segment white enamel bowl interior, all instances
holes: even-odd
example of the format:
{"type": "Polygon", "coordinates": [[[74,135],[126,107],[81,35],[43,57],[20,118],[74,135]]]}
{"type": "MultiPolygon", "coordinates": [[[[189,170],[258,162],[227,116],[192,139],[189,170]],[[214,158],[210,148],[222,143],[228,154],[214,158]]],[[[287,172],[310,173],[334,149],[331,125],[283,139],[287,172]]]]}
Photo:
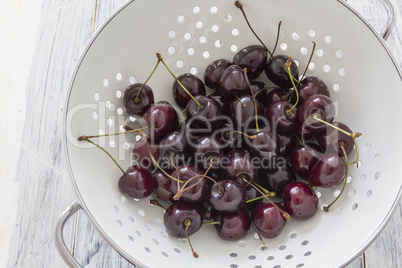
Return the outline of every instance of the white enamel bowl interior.
{"type": "MultiPolygon", "coordinates": [[[[240,12],[231,1],[174,1],[136,0],[120,10],[95,36],[84,53],[72,81],[66,116],[66,145],[73,180],[79,199],[91,221],[115,249],[131,261],[141,266],[152,267],[230,267],[321,267],[335,267],[347,263],[367,246],[383,227],[398,200],[401,187],[400,166],[400,142],[401,124],[389,123],[400,112],[401,96],[401,78],[396,66],[379,37],[354,13],[338,1],[324,1],[312,0],[296,1],[284,0],[244,1],[243,5],[253,26],[269,47],[273,46],[279,21],[283,21],[277,53],[291,55],[299,64],[300,69],[304,70],[312,48],[312,40],[318,45],[307,74],[321,77],[327,84],[338,109],[337,121],[342,121],[363,134],[358,140],[360,159],[357,165],[351,167],[346,192],[327,214],[321,210],[311,219],[306,221],[290,220],[279,238],[266,241],[267,245],[263,247],[252,229],[246,238],[235,242],[228,242],[218,239],[213,226],[205,226],[192,237],[192,242],[200,257],[193,259],[187,241],[168,236],[163,227],[161,209],[149,205],[147,200],[136,200],[123,196],[118,189],[117,182],[121,173],[104,153],[86,143],[77,143],[77,136],[101,133],[115,133],[131,120],[124,113],[122,97],[125,88],[131,83],[145,81],[156,62],[155,52],[160,52],[175,74],[191,72],[202,78],[207,63],[219,58],[231,59],[238,50],[245,46],[258,43],[247,27],[240,12]]],[[[99,139],[97,142],[108,150],[125,169],[129,166],[131,149],[135,141],[132,134],[99,139]]],[[[172,78],[161,64],[148,84],[154,89],[156,101],[165,100],[174,103],[171,92],[172,78]]],[[[321,206],[331,201],[340,190],[340,186],[332,189],[317,189],[321,206]]]]}

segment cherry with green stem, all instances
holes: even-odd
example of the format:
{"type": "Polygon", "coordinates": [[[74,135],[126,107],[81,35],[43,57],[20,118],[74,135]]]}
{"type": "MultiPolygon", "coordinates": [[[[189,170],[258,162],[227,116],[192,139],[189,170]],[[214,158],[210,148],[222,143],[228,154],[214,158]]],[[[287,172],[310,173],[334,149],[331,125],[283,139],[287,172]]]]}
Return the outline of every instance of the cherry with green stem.
{"type": "Polygon", "coordinates": [[[258,118],[257,113],[258,115],[256,100],[255,95],[252,89],[250,82],[248,78],[247,72],[247,68],[244,68],[243,71],[246,81],[250,89],[250,90],[254,103],[255,117],[256,131],[259,132],[258,118]]]}

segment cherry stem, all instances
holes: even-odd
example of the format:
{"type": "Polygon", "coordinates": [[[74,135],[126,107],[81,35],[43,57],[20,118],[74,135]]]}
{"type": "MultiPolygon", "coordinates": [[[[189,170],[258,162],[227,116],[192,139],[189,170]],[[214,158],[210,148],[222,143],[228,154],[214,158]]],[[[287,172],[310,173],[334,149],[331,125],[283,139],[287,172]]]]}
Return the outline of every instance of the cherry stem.
{"type": "Polygon", "coordinates": [[[359,159],[359,152],[357,142],[355,138],[353,139],[356,151],[356,160],[353,162],[345,164],[347,165],[352,165],[357,163],[359,159]]]}
{"type": "Polygon", "coordinates": [[[293,110],[297,105],[299,101],[299,96],[297,88],[294,82],[295,79],[291,73],[290,69],[291,63],[291,59],[290,56],[286,64],[285,65],[285,69],[287,73],[288,73],[294,89],[292,92],[296,92],[296,101],[294,105],[288,110],[286,111],[287,115],[291,115],[291,113],[293,110]]]}
{"type": "Polygon", "coordinates": [[[239,9],[240,9],[247,24],[250,29],[254,35],[266,50],[270,55],[272,59],[273,56],[273,53],[268,49],[259,37],[255,32],[252,27],[248,20],[247,16],[243,8],[243,6],[239,1],[235,1],[235,6],[239,9]]]}
{"type": "Polygon", "coordinates": [[[161,204],[160,203],[158,200],[154,199],[150,199],[149,202],[151,205],[157,206],[165,210],[168,208],[165,207],[161,204]]]}
{"type": "Polygon", "coordinates": [[[227,134],[238,133],[242,134],[242,135],[246,136],[250,139],[258,138],[257,137],[257,135],[251,135],[251,136],[243,132],[239,131],[233,131],[231,132],[227,132],[227,134]]]}
{"type": "Polygon", "coordinates": [[[280,31],[281,27],[282,21],[279,21],[278,25],[277,34],[276,40],[275,43],[271,57],[271,59],[273,54],[274,54],[278,44],[279,40],[280,31]]]}
{"type": "Polygon", "coordinates": [[[207,95],[206,93],[206,97],[208,97],[213,94],[217,91],[215,87],[213,90],[212,88],[212,92],[211,90],[207,95]]]}
{"type": "MultiPolygon", "coordinates": [[[[264,196],[260,196],[252,199],[247,200],[246,203],[250,203],[258,200],[263,199],[266,197],[264,196]]],[[[274,192],[270,192],[270,194],[268,194],[268,196],[273,197],[277,194],[274,192]]]]}
{"type": "Polygon", "coordinates": [[[197,104],[199,110],[202,110],[203,108],[203,106],[195,98],[184,86],[177,78],[169,68],[165,62],[164,61],[161,54],[160,53],[156,53],[157,58],[160,60],[169,72],[174,78],[182,88],[197,104]]]}
{"type": "Polygon", "coordinates": [[[160,62],[160,59],[158,58],[157,62],[153,70],[146,80],[141,86],[134,99],[134,102],[138,104],[140,102],[139,95],[141,91],[146,84],[152,76],[157,68],[160,62]]]}
{"type": "Polygon", "coordinates": [[[238,146],[243,142],[245,138],[244,137],[240,140],[242,141],[239,141],[236,145],[230,152],[232,152],[237,149],[238,146]]]}
{"type": "Polygon", "coordinates": [[[94,145],[106,153],[113,161],[120,170],[121,170],[124,175],[125,173],[125,172],[117,162],[111,155],[109,152],[108,152],[103,148],[89,139],[84,140],[94,145]]]}
{"type": "Polygon", "coordinates": [[[308,69],[309,64],[310,65],[316,46],[316,43],[313,41],[312,40],[313,46],[312,51],[310,55],[310,57],[305,69],[303,74],[302,77],[303,78],[304,78],[308,69]]]}
{"type": "Polygon", "coordinates": [[[76,139],[79,141],[87,141],[91,138],[103,137],[110,136],[114,136],[118,135],[125,134],[133,132],[138,132],[144,129],[146,129],[149,127],[145,127],[136,129],[131,129],[130,127],[126,126],[124,126],[124,129],[128,131],[124,132],[109,134],[99,135],[85,136],[81,136],[78,138],[76,139]]]}
{"type": "Polygon", "coordinates": [[[281,88],[275,87],[265,87],[255,93],[255,97],[256,96],[263,91],[270,89],[276,89],[274,88],[279,89],[281,88]]]}
{"type": "Polygon", "coordinates": [[[203,222],[203,225],[216,225],[216,224],[220,225],[222,223],[218,221],[213,221],[215,222],[203,222]]]}
{"type": "MultiPolygon", "coordinates": [[[[296,133],[293,133],[296,138],[301,145],[304,145],[302,141],[298,136],[296,133]]],[[[302,131],[303,131],[303,130],[302,129],[302,131]]]]}
{"type": "Polygon", "coordinates": [[[144,140],[147,147],[148,152],[153,162],[159,170],[161,170],[166,176],[175,181],[177,181],[181,183],[185,183],[184,182],[172,176],[168,173],[162,168],[160,166],[158,162],[157,162],[152,154],[151,149],[150,147],[145,133],[141,131],[139,131],[139,133],[143,140],[144,140]]]}
{"type": "Polygon", "coordinates": [[[247,107],[247,105],[241,102],[240,98],[235,94],[234,95],[235,97],[240,103],[243,107],[247,107]]]}
{"type": "Polygon", "coordinates": [[[246,81],[250,90],[251,94],[253,98],[255,114],[255,117],[256,129],[258,133],[259,131],[258,119],[257,112],[257,106],[255,96],[250,83],[248,77],[247,72],[247,68],[244,68],[243,71],[246,81]]]}
{"type": "Polygon", "coordinates": [[[196,258],[200,257],[199,256],[194,250],[191,243],[188,233],[188,229],[192,222],[190,221],[192,220],[186,219],[184,222],[185,226],[186,226],[185,230],[186,236],[188,240],[190,247],[194,257],[196,258]]]}
{"type": "Polygon", "coordinates": [[[344,191],[345,188],[347,183],[348,175],[348,169],[349,171],[348,164],[347,155],[345,150],[343,144],[339,146],[342,150],[345,158],[346,165],[345,163],[346,168],[346,172],[343,186],[340,193],[339,194],[330,204],[323,207],[323,210],[326,212],[328,212],[331,206],[337,201],[344,191]]]}
{"type": "Polygon", "coordinates": [[[361,136],[363,134],[360,132],[354,132],[350,133],[330,123],[326,121],[321,119],[318,114],[313,114],[313,119],[314,119],[329,126],[330,126],[335,129],[354,139],[361,136]]]}
{"type": "Polygon", "coordinates": [[[257,186],[248,181],[244,178],[243,177],[243,181],[245,181],[245,182],[253,187],[266,199],[277,209],[281,212],[283,217],[288,221],[290,217],[289,214],[280,208],[273,202],[269,199],[268,194],[271,193],[266,190],[264,191],[267,191],[267,194],[265,194],[258,188],[262,186],[257,187],[257,186]]]}

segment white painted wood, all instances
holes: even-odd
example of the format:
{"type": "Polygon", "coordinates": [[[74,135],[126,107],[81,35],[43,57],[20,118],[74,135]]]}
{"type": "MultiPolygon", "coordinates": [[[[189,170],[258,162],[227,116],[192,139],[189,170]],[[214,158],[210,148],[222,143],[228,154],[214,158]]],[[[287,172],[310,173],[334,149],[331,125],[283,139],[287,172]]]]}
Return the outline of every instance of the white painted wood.
{"type": "MultiPolygon", "coordinates": [[[[1,133],[0,137],[3,141],[8,138],[14,145],[0,143],[0,150],[19,150],[14,163],[18,168],[8,175],[18,183],[18,209],[15,216],[16,220],[8,249],[9,253],[8,267],[61,267],[65,266],[53,243],[52,230],[59,215],[76,197],[68,178],[66,163],[61,147],[63,110],[69,80],[82,50],[96,29],[125,1],[121,0],[44,0],[41,4],[41,9],[37,34],[32,42],[37,52],[33,57],[24,93],[26,104],[21,106],[25,123],[21,123],[19,130],[21,134],[18,140],[14,137],[1,133]]],[[[77,260],[85,267],[134,267],[110,247],[89,222],[84,213],[80,212],[68,222],[65,232],[66,241],[71,247],[77,260]]],[[[400,204],[386,228],[365,252],[366,267],[402,267],[402,210],[400,204]]],[[[377,0],[348,0],[378,31],[382,29],[385,14],[377,0]]],[[[391,0],[395,5],[398,16],[397,26],[386,43],[402,67],[402,1],[391,0]]],[[[363,267],[363,258],[359,257],[346,267],[351,268],[363,267]]],[[[6,31],[0,23],[0,49],[3,48],[1,41],[6,31]]],[[[0,89],[3,95],[4,82],[0,80],[0,89]]],[[[6,115],[8,110],[0,110],[2,117],[6,115]]],[[[10,24],[10,31],[18,31],[14,26],[10,24]]],[[[3,132],[10,127],[0,125],[3,132]]],[[[0,12],[5,5],[3,0],[0,4],[0,12]]],[[[20,18],[25,22],[33,18],[20,18]]]]}

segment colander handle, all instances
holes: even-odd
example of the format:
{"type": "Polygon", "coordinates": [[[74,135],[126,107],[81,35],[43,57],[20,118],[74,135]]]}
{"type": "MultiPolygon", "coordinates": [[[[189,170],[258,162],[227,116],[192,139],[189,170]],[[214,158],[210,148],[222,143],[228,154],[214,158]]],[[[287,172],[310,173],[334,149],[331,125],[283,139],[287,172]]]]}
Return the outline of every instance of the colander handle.
{"type": "Polygon", "coordinates": [[[54,233],[54,236],[56,247],[60,254],[63,259],[69,267],[79,268],[81,267],[79,263],[75,260],[73,256],[70,252],[65,243],[63,236],[63,232],[65,224],[70,217],[75,214],[78,210],[82,208],[76,199],[65,211],[64,210],[61,214],[58,219],[54,233]]]}
{"type": "Polygon", "coordinates": [[[382,31],[381,34],[384,40],[387,40],[389,36],[395,25],[396,20],[395,13],[393,5],[390,1],[391,0],[381,0],[380,2],[382,3],[388,15],[388,20],[386,25],[382,31]]]}

